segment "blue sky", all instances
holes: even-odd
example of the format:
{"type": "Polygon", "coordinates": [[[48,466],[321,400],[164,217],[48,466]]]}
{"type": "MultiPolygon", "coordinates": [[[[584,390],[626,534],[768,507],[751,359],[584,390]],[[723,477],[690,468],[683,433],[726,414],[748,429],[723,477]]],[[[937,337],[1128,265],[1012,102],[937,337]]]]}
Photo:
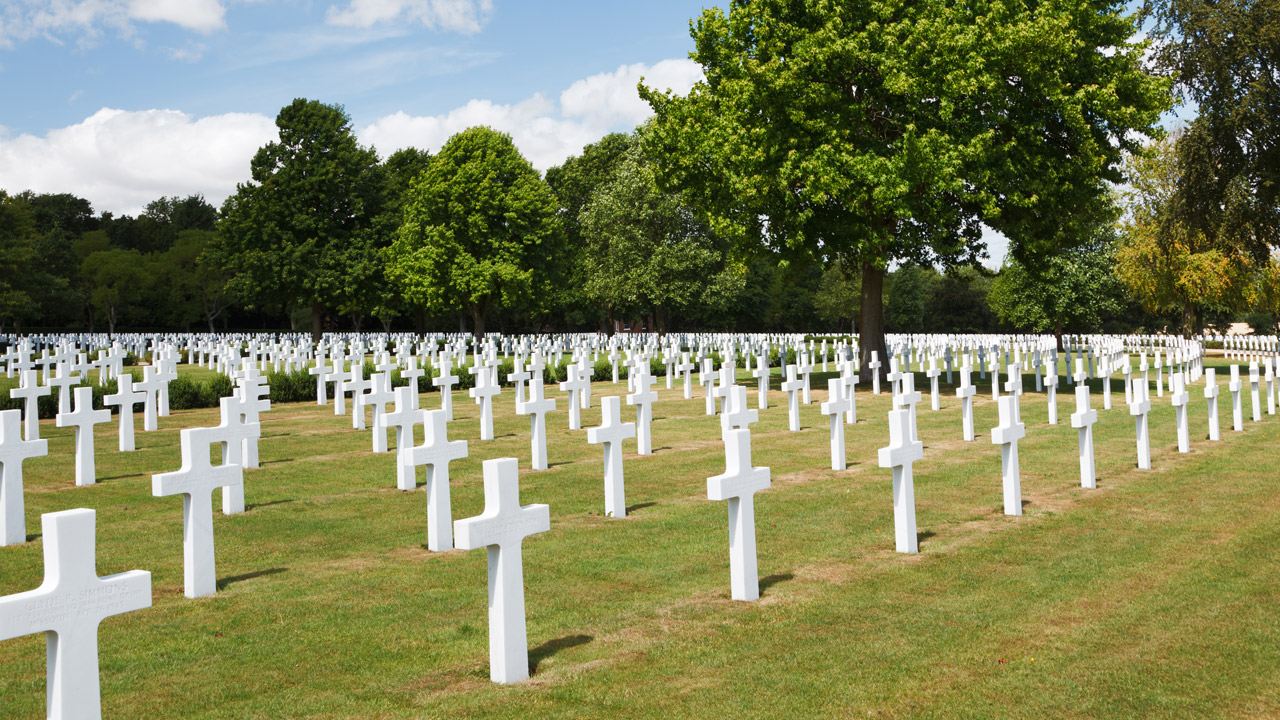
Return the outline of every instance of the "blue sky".
{"type": "Polygon", "coordinates": [[[452,134],[472,124],[489,124],[509,133],[536,167],[544,171],[610,131],[631,129],[649,114],[633,89],[641,76],[659,86],[685,91],[701,74],[689,59],[688,20],[701,12],[702,3],[666,0],[632,4],[601,2],[508,2],[493,0],[0,0],[0,189],[75,193],[93,201],[95,209],[134,214],[155,197],[201,192],[216,205],[246,178],[252,151],[274,137],[273,119],[280,108],[299,96],[344,105],[361,140],[385,154],[410,144],[434,151],[452,134]]]}
{"type": "MultiPolygon", "coordinates": [[[[507,132],[538,170],[546,170],[610,131],[631,129],[650,114],[634,91],[638,80],[684,92],[700,77],[700,69],[686,57],[692,46],[687,24],[706,4],[684,0],[537,2],[494,0],[0,0],[0,189],[69,192],[88,198],[97,210],[133,214],[158,196],[200,193],[217,205],[246,177],[252,152],[275,137],[273,119],[280,108],[299,96],[344,105],[361,140],[384,154],[409,145],[436,151],[451,134],[479,123],[507,132]]],[[[1005,255],[1006,240],[989,232],[989,266],[997,267],[1005,255]]]]}

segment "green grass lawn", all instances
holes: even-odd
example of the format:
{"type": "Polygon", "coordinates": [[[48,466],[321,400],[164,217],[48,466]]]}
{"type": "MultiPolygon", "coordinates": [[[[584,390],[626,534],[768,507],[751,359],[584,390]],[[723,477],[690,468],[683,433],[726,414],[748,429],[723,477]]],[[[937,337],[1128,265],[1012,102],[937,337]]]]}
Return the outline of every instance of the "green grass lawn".
{"type": "MultiPolygon", "coordinates": [[[[1109,413],[1095,389],[1098,490],[1080,489],[1071,386],[1060,387],[1060,426],[1048,426],[1045,400],[1028,374],[1022,412],[1028,435],[1020,446],[1025,516],[1003,516],[999,450],[989,439],[997,415],[987,381],[977,380],[976,443],[962,442],[959,404],[948,386],[940,412],[929,411],[928,380],[917,374],[924,458],[914,469],[921,554],[894,553],[890,472],[877,466],[875,449],[887,445],[889,396],[858,386],[858,424],[847,428],[848,471],[829,471],[827,419],[818,413],[828,375],[813,376],[813,404],[802,408],[802,432],[787,431],[786,396],[775,389],[753,432],[754,463],[772,468],[772,488],[755,497],[762,598],[753,604],[730,601],[726,503],[706,500],[706,478],[725,470],[718,419],[706,416],[698,386],[691,401],[659,379],[652,456],[638,457],[626,442],[627,519],[603,518],[602,451],[568,426],[564,394],[548,421],[550,470],[529,471],[528,418],[515,416],[510,388],[497,397],[494,441],[480,442],[478,406],[456,393],[451,438],[469,440],[471,457],[452,466],[453,517],[470,517],[482,511],[481,461],[509,455],[521,459],[521,502],[550,504],[551,531],[526,540],[524,555],[531,680],[513,687],[488,682],[486,552],[426,550],[425,492],[397,492],[392,454],[371,454],[371,434],[315,404],[279,404],[262,418],[261,469],[245,471],[247,513],[214,518],[220,591],[194,602],[182,596],[182,499],[150,497],[150,475],[179,467],[178,429],[216,424],[217,410],[176,411],[153,433],[138,432],[136,453],[116,453],[115,424],[99,426],[96,487],[74,487],[71,432],[41,423],[51,456],[25,463],[28,533],[40,533],[39,513],[82,507],[98,509],[98,572],[152,571],[154,607],[104,621],[100,634],[104,716],[111,718],[1012,717],[1126,718],[1276,717],[1280,712],[1280,422],[1273,415],[1237,434],[1230,429],[1230,399],[1220,370],[1222,442],[1209,443],[1202,383],[1191,388],[1192,453],[1179,455],[1169,397],[1152,399],[1152,471],[1137,471],[1134,432],[1118,377],[1109,413]]],[[[0,644],[0,717],[44,717],[45,639],[31,636],[0,644]]],[[[42,581],[41,542],[0,549],[0,595],[32,589],[42,581]]],[[[597,425],[601,396],[625,393],[625,384],[596,383],[583,427],[597,425]]],[[[439,407],[439,395],[423,395],[424,408],[439,407]]]]}

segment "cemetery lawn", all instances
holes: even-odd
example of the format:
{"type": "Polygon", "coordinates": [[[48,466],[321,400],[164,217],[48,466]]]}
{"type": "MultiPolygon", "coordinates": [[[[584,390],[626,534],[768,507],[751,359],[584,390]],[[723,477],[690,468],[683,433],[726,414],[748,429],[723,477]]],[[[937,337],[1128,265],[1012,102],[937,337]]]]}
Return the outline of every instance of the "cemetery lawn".
{"type": "MultiPolygon", "coordinates": [[[[485,551],[428,552],[424,491],[397,492],[392,454],[372,454],[370,436],[326,405],[280,403],[262,417],[261,469],[245,471],[247,513],[213,518],[220,592],[196,601],[182,596],[182,499],[151,497],[151,474],[179,468],[178,428],[217,424],[217,409],[173,412],[154,433],[136,432],[138,452],[117,454],[115,422],[97,427],[98,486],[75,488],[71,431],[41,422],[51,455],[25,463],[27,528],[34,542],[0,549],[0,595],[33,589],[43,578],[39,514],[78,507],[96,508],[99,574],[145,569],[153,574],[153,608],[105,620],[100,631],[103,707],[106,718],[699,718],[790,717],[1100,718],[1275,717],[1280,704],[1280,419],[1251,422],[1246,388],[1244,433],[1232,432],[1225,370],[1219,371],[1222,442],[1208,443],[1203,382],[1190,387],[1191,453],[1179,456],[1170,397],[1151,396],[1152,471],[1135,468],[1134,427],[1117,374],[1109,412],[1094,381],[1098,490],[1080,489],[1072,387],[1060,385],[1060,426],[1048,426],[1045,398],[1028,373],[1022,411],[1028,437],[1019,445],[1025,516],[1003,516],[999,449],[989,441],[997,416],[987,380],[975,377],[977,442],[963,443],[954,386],[944,386],[941,412],[930,412],[928,378],[916,375],[924,459],[914,467],[921,554],[895,554],[889,470],[877,467],[876,449],[887,445],[889,396],[857,387],[859,424],[847,427],[848,471],[829,471],[825,374],[813,375],[813,404],[801,407],[803,431],[790,433],[776,367],[769,408],[752,428],[754,464],[772,468],[772,488],[755,497],[762,598],[753,604],[730,601],[726,504],[706,500],[706,478],[725,471],[718,419],[705,416],[700,386],[689,401],[658,378],[651,457],[636,456],[634,439],[624,444],[628,518],[603,518],[602,449],[568,426],[564,393],[547,421],[550,470],[529,470],[529,419],[515,415],[510,387],[495,399],[495,441],[480,442],[478,406],[458,392],[450,438],[469,440],[470,458],[451,465],[454,519],[482,512],[481,460],[509,455],[521,459],[521,502],[550,504],[551,531],[526,540],[523,555],[532,679],[514,687],[489,683],[485,551]]],[[[45,640],[30,636],[0,644],[0,717],[44,718],[45,640]]],[[[599,424],[601,396],[625,393],[625,384],[596,383],[583,428],[599,424]]],[[[438,408],[439,394],[429,393],[422,406],[438,408]]]]}

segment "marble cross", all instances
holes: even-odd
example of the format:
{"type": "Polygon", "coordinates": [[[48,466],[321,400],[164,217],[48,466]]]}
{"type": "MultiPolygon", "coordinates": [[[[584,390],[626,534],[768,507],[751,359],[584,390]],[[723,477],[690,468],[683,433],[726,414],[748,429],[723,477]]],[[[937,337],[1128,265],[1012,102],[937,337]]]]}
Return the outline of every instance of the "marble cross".
{"type": "Polygon", "coordinates": [[[757,379],[757,406],[759,410],[764,410],[768,408],[767,391],[768,393],[771,371],[769,365],[768,356],[768,352],[763,352],[756,355],[756,368],[752,372],[752,376],[757,379]]]}
{"type": "Polygon", "coordinates": [[[588,429],[587,440],[589,444],[602,444],[604,454],[604,480],[605,512],[607,516],[618,518],[626,517],[626,509],[623,470],[623,440],[636,437],[636,423],[621,423],[620,414],[621,401],[619,397],[604,397],[602,401],[602,419],[600,427],[588,429]]]}
{"type": "Polygon", "coordinates": [[[442,352],[439,357],[437,364],[438,376],[432,379],[432,385],[440,389],[441,395],[441,408],[446,414],[448,421],[453,421],[452,389],[460,381],[458,376],[452,374],[453,368],[451,354],[442,352]]]}
{"type": "Polygon", "coordinates": [[[976,387],[971,384],[972,367],[966,362],[960,369],[960,385],[955,391],[962,403],[962,426],[964,441],[975,441],[975,436],[973,409],[973,399],[976,394],[976,387]]]}
{"type": "Polygon", "coordinates": [[[1097,421],[1097,411],[1090,408],[1089,394],[1090,390],[1087,384],[1081,382],[1075,386],[1076,404],[1076,412],[1071,415],[1071,426],[1078,429],[1079,458],[1081,477],[1081,487],[1091,489],[1096,488],[1096,473],[1095,469],[1092,427],[1097,421]]]}
{"type": "Polygon", "coordinates": [[[1237,432],[1243,431],[1243,409],[1241,396],[1242,388],[1238,365],[1233,364],[1230,369],[1230,378],[1227,386],[1232,398],[1233,426],[1233,430],[1237,432]]]}
{"type": "Polygon", "coordinates": [[[421,420],[424,425],[424,443],[410,448],[407,463],[410,468],[410,478],[407,489],[413,489],[416,484],[416,466],[426,466],[426,483],[428,526],[428,549],[437,552],[447,551],[453,548],[449,462],[468,457],[468,443],[464,440],[450,441],[447,436],[448,420],[444,410],[421,411],[421,420]]]}
{"type": "Polygon", "coordinates": [[[892,494],[893,498],[896,552],[914,554],[918,552],[913,480],[913,463],[923,458],[923,443],[912,439],[910,415],[906,409],[895,409],[888,413],[890,436],[889,446],[878,450],[878,459],[880,468],[892,468],[892,494]]]}
{"type": "Polygon", "coordinates": [[[34,590],[0,597],[0,641],[41,632],[46,634],[47,656],[47,717],[51,720],[99,720],[101,716],[100,680],[98,650],[98,627],[105,618],[151,607],[151,576],[149,572],[137,570],[101,577],[96,573],[96,512],[90,509],[76,509],[42,515],[43,548],[45,569],[44,582],[34,590]]]}
{"type": "Polygon", "coordinates": [[[38,405],[38,397],[51,395],[52,389],[39,383],[37,370],[23,370],[20,375],[21,383],[19,387],[13,388],[9,391],[11,399],[20,399],[24,401],[23,411],[25,422],[25,438],[29,441],[39,440],[38,405]]]}
{"type": "Polygon", "coordinates": [[[882,364],[878,357],[878,351],[870,350],[871,358],[867,365],[871,372],[873,387],[873,394],[877,395],[881,394],[880,383],[880,376],[878,371],[882,364]]]}
{"type": "Polygon", "coordinates": [[[788,407],[789,429],[794,432],[800,430],[799,405],[798,393],[803,389],[803,381],[797,378],[797,367],[792,364],[785,367],[786,378],[781,385],[781,389],[788,394],[788,407]]]}
{"type": "MultiPolygon", "coordinates": [[[[576,363],[566,366],[567,379],[559,384],[560,390],[569,394],[567,401],[569,414],[569,430],[581,430],[581,414],[580,414],[582,394],[590,385],[590,379],[580,371],[576,363]]],[[[629,372],[629,382],[634,374],[629,372]]]]}
{"type": "Polygon", "coordinates": [[[1204,390],[1204,396],[1207,400],[1208,410],[1209,440],[1214,441],[1220,441],[1220,435],[1218,409],[1219,388],[1216,382],[1216,370],[1212,368],[1205,369],[1206,384],[1204,390]]]}
{"type": "Polygon", "coordinates": [[[155,432],[158,428],[158,396],[161,385],[165,384],[163,380],[157,376],[157,368],[153,366],[144,367],[144,378],[142,382],[134,384],[134,388],[145,393],[144,406],[144,417],[143,428],[144,432],[155,432]]]}
{"type": "Polygon", "coordinates": [[[1255,423],[1261,421],[1261,409],[1259,368],[1257,362],[1251,362],[1249,369],[1250,395],[1252,419],[1255,423]]]}
{"type": "Polygon", "coordinates": [[[707,478],[708,499],[714,501],[728,500],[731,583],[731,595],[734,600],[751,601],[759,599],[759,585],[755,531],[754,494],[772,486],[769,467],[752,467],[750,431],[744,429],[725,432],[726,473],[707,478]]]}
{"type": "Polygon", "coordinates": [[[635,392],[626,397],[627,404],[636,406],[637,418],[635,422],[638,454],[643,455],[652,454],[651,426],[652,422],[652,408],[658,397],[652,386],[657,381],[642,367],[638,374],[634,376],[635,392]]]}
{"type": "Polygon", "coordinates": [[[931,410],[936,411],[940,410],[939,379],[941,372],[938,367],[936,357],[930,355],[929,362],[929,367],[925,374],[930,381],[931,406],[931,410]]]}
{"type": "Polygon", "coordinates": [[[218,488],[243,487],[243,468],[237,464],[212,465],[210,459],[210,446],[221,440],[221,428],[187,428],[180,431],[182,465],[178,471],[152,475],[152,494],[157,497],[182,494],[184,523],[183,538],[184,560],[184,592],[187,597],[194,598],[215,594],[217,589],[213,531],[211,492],[218,488]]]}
{"type": "Polygon", "coordinates": [[[1148,414],[1150,410],[1150,402],[1147,396],[1149,389],[1148,381],[1141,379],[1133,379],[1132,400],[1129,406],[1130,413],[1135,419],[1136,441],[1137,447],[1138,469],[1151,469],[1148,419],[1148,414]]]}
{"type": "Polygon", "coordinates": [[[56,427],[74,427],[75,443],[75,477],[77,486],[91,485],[96,483],[95,454],[93,425],[111,421],[111,414],[109,410],[93,410],[92,405],[92,388],[85,386],[75,388],[75,411],[70,413],[59,413],[55,419],[56,427]]]}
{"type": "MultiPolygon", "coordinates": [[[[476,376],[476,385],[469,390],[469,395],[481,402],[480,437],[482,441],[494,439],[493,416],[493,398],[501,392],[499,386],[491,381],[491,374],[483,371],[476,376]]],[[[569,369],[572,373],[572,365],[569,369]]]]}
{"type": "Polygon", "coordinates": [[[23,475],[23,461],[32,458],[48,455],[47,440],[27,440],[22,437],[21,410],[5,410],[0,412],[0,546],[20,544],[26,541],[23,475]]]}
{"type": "Polygon", "coordinates": [[[515,683],[527,679],[529,674],[522,552],[523,538],[550,530],[549,506],[542,504],[520,506],[518,465],[515,457],[483,461],[485,508],[481,515],[455,521],[454,526],[457,547],[461,549],[488,548],[488,572],[490,675],[493,683],[515,683]]]}
{"type": "Polygon", "coordinates": [[[378,420],[384,429],[395,428],[396,456],[396,487],[403,491],[413,490],[416,486],[414,466],[410,464],[412,447],[414,442],[414,428],[422,419],[421,411],[415,406],[414,399],[417,395],[416,388],[411,386],[402,386],[395,389],[395,404],[394,411],[383,413],[378,420]]]}
{"type": "Polygon", "coordinates": [[[1171,402],[1175,410],[1178,445],[1178,452],[1183,453],[1189,452],[1189,433],[1187,413],[1187,407],[1190,395],[1185,389],[1182,373],[1171,372],[1171,379],[1173,386],[1173,390],[1171,394],[1171,402]]]}
{"type": "Polygon", "coordinates": [[[855,389],[859,379],[858,374],[854,367],[852,359],[846,359],[840,366],[840,376],[842,397],[849,402],[845,415],[845,424],[857,424],[857,411],[855,389]]]}
{"type": "Polygon", "coordinates": [[[728,408],[720,417],[722,432],[722,438],[727,431],[734,429],[747,429],[751,423],[759,422],[759,410],[747,408],[747,388],[740,386],[734,386],[728,402],[728,408]]]}
{"type": "Polygon", "coordinates": [[[322,354],[318,354],[314,362],[314,366],[307,371],[307,373],[316,377],[316,389],[317,405],[323,405],[327,404],[327,381],[330,379],[333,368],[327,365],[326,361],[322,354]]]}
{"type": "Polygon", "coordinates": [[[712,416],[716,414],[715,393],[716,374],[713,369],[714,365],[713,360],[705,357],[702,361],[700,376],[700,384],[704,386],[705,392],[705,415],[712,416]]]}
{"type": "Polygon", "coordinates": [[[136,391],[133,386],[132,375],[124,373],[117,379],[118,393],[104,396],[104,405],[117,408],[118,420],[119,452],[135,451],[134,414],[133,406],[146,401],[146,393],[136,391]]]}
{"type": "Polygon", "coordinates": [[[839,378],[830,378],[828,382],[828,400],[820,404],[820,413],[829,416],[829,421],[831,464],[832,470],[843,470],[847,468],[843,415],[848,407],[848,401],[841,397],[841,389],[842,383],[839,378]]]}
{"type": "Polygon", "coordinates": [[[999,425],[991,431],[993,444],[1001,444],[1001,455],[1004,510],[1005,515],[1022,515],[1020,476],[1017,441],[1025,437],[1025,426],[1020,420],[1017,406],[1019,397],[1015,392],[1011,392],[999,400],[999,425]]]}
{"type": "Polygon", "coordinates": [[[530,382],[529,393],[529,400],[517,405],[516,411],[518,415],[529,415],[531,422],[531,449],[532,461],[531,465],[534,470],[546,470],[548,466],[547,461],[546,428],[546,414],[555,410],[556,402],[554,398],[544,398],[543,393],[543,383],[541,373],[537,373],[530,382]]]}

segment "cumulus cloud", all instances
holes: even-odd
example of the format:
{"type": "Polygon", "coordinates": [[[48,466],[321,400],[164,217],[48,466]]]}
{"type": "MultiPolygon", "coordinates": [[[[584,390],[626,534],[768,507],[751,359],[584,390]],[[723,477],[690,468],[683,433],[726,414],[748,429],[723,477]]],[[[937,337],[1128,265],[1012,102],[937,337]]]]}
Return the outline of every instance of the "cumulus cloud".
{"type": "Polygon", "coordinates": [[[667,59],[650,66],[640,63],[620,66],[615,72],[597,74],[576,82],[560,94],[561,111],[565,116],[581,118],[583,122],[599,127],[608,127],[620,124],[638,125],[652,114],[651,108],[638,94],[637,85],[643,79],[647,86],[661,90],[672,90],[681,95],[686,94],[693,85],[703,77],[700,65],[688,59],[667,59]]]}
{"type": "Polygon", "coordinates": [[[134,112],[103,108],[79,124],[50,131],[43,136],[0,134],[0,187],[12,192],[27,190],[55,193],[68,192],[89,199],[97,210],[136,214],[156,197],[202,193],[215,206],[234,191],[236,183],[248,180],[249,161],[257,148],[277,137],[273,119],[257,114],[225,114],[197,119],[175,110],[149,110],[134,112]]]}
{"type": "Polygon", "coordinates": [[[81,42],[89,42],[101,35],[103,28],[114,28],[124,37],[132,36],[135,21],[171,23],[193,31],[208,33],[225,27],[225,9],[222,0],[8,0],[0,10],[0,47],[13,47],[16,43],[36,37],[45,37],[56,40],[67,35],[78,35],[81,42]]]}
{"type": "Polygon", "coordinates": [[[407,21],[420,23],[429,28],[436,28],[465,33],[476,33],[487,23],[492,12],[492,0],[350,0],[344,9],[332,5],[325,16],[328,23],[335,25],[367,28],[376,24],[407,21]]]}
{"type": "MultiPolygon", "coordinates": [[[[10,191],[67,192],[89,199],[97,210],[134,215],[157,197],[200,193],[216,206],[235,191],[236,184],[248,180],[250,159],[259,147],[278,138],[273,119],[261,114],[226,114],[197,118],[175,110],[128,111],[105,108],[76,124],[38,135],[8,133],[0,127],[0,188],[10,191]]],[[[450,136],[471,126],[486,125],[511,135],[524,156],[540,171],[561,163],[610,131],[627,131],[651,115],[647,105],[639,100],[635,85],[642,75],[650,85],[685,92],[699,76],[697,65],[687,60],[671,60],[652,65],[630,65],[574,83],[556,99],[537,94],[516,103],[500,104],[478,99],[439,115],[415,116],[400,111],[377,119],[357,132],[362,143],[375,146],[384,158],[399,148],[411,146],[437,152],[450,136]]]]}
{"type": "Polygon", "coordinates": [[[642,76],[648,86],[685,93],[702,77],[700,65],[686,59],[662,61],[652,66],[641,63],[621,66],[616,72],[598,74],[576,82],[561,93],[558,104],[539,94],[515,104],[498,104],[478,99],[442,115],[413,116],[400,112],[381,118],[358,133],[362,141],[376,146],[383,156],[402,148],[412,146],[436,152],[452,134],[471,126],[486,125],[511,135],[516,145],[537,170],[545,170],[580,152],[584,146],[615,130],[629,130],[652,115],[650,107],[639,97],[636,87],[642,76]]]}

